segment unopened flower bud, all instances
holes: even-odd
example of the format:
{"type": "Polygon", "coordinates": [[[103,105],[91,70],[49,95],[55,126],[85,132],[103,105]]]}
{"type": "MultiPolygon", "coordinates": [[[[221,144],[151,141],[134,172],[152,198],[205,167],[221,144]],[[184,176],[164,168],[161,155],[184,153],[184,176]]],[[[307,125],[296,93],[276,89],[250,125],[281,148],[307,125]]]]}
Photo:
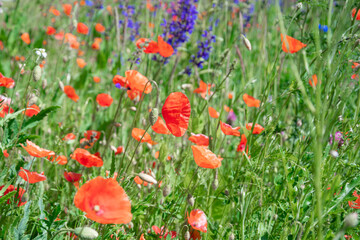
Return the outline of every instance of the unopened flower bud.
{"type": "Polygon", "coordinates": [[[191,206],[194,206],[194,197],[193,196],[189,194],[188,197],[187,202],[188,200],[188,204],[191,206]]]}
{"type": "Polygon", "coordinates": [[[191,239],[190,238],[190,234],[189,231],[186,231],[184,235],[184,239],[187,240],[191,239]]]}
{"type": "Polygon", "coordinates": [[[153,108],[151,112],[149,114],[149,120],[151,125],[153,126],[156,122],[157,121],[159,112],[157,108],[153,108]]]}
{"type": "Polygon", "coordinates": [[[163,195],[164,197],[168,196],[171,192],[171,188],[170,185],[166,185],[163,190],[163,195]]]}
{"type": "Polygon", "coordinates": [[[232,232],[229,236],[229,240],[234,240],[235,238],[234,234],[232,232]]]}
{"type": "Polygon", "coordinates": [[[89,227],[79,227],[74,230],[75,236],[76,234],[79,238],[87,240],[91,240],[97,238],[99,235],[97,231],[89,227]]]}
{"type": "Polygon", "coordinates": [[[140,173],[137,175],[141,178],[140,179],[149,183],[157,184],[157,183],[156,179],[149,175],[144,173],[140,173]]]}
{"type": "Polygon", "coordinates": [[[251,45],[250,41],[244,36],[246,35],[242,35],[243,41],[244,44],[246,48],[247,48],[250,52],[252,48],[251,45]]]}
{"type": "Polygon", "coordinates": [[[36,82],[37,81],[41,79],[42,71],[40,66],[38,64],[33,70],[33,78],[36,82]]]}

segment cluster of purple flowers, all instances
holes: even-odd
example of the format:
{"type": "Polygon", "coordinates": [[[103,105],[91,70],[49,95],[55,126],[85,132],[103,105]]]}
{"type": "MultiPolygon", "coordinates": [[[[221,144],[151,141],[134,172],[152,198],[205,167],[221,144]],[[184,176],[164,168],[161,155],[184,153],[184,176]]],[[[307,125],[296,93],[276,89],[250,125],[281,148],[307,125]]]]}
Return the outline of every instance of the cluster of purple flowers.
{"type": "MultiPolygon", "coordinates": [[[[335,134],[335,142],[338,142],[338,146],[339,148],[344,144],[344,140],[343,135],[341,132],[337,131],[335,134]]],[[[333,143],[333,136],[334,135],[330,134],[329,144],[332,145],[333,143]]]]}
{"type": "Polygon", "coordinates": [[[119,23],[120,25],[123,29],[126,28],[130,29],[130,37],[131,41],[134,41],[136,36],[140,35],[139,34],[140,22],[136,21],[135,18],[135,6],[131,5],[126,6],[120,4],[119,7],[122,11],[121,12],[122,14],[125,18],[125,20],[119,20],[119,23]]]}

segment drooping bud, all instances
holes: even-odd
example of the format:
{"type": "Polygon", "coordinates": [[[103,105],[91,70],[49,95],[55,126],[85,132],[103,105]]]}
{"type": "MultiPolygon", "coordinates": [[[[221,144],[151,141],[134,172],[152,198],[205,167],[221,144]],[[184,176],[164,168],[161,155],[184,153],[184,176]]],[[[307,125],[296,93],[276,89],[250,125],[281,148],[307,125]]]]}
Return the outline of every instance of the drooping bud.
{"type": "Polygon", "coordinates": [[[149,175],[144,173],[139,173],[138,175],[141,179],[141,180],[145,181],[149,183],[157,184],[157,183],[156,179],[149,175]]]}
{"type": "Polygon", "coordinates": [[[189,231],[186,231],[184,235],[184,239],[187,240],[191,239],[190,238],[190,234],[189,231]]]}
{"type": "Polygon", "coordinates": [[[36,82],[37,81],[41,79],[42,71],[40,66],[38,64],[33,70],[33,78],[36,82]]]}
{"type": "Polygon", "coordinates": [[[74,230],[75,235],[76,235],[81,238],[79,239],[91,240],[97,238],[99,235],[97,231],[89,227],[79,227],[74,230]]]}
{"type": "Polygon", "coordinates": [[[170,185],[166,185],[163,190],[163,195],[164,197],[168,196],[171,192],[171,188],[170,185]]]}
{"type": "Polygon", "coordinates": [[[149,114],[149,120],[151,125],[153,126],[156,122],[157,121],[159,112],[157,108],[153,108],[149,114]]]}
{"type": "Polygon", "coordinates": [[[242,35],[243,41],[244,44],[249,51],[251,51],[252,48],[251,45],[250,41],[244,36],[246,35],[242,35]]]}

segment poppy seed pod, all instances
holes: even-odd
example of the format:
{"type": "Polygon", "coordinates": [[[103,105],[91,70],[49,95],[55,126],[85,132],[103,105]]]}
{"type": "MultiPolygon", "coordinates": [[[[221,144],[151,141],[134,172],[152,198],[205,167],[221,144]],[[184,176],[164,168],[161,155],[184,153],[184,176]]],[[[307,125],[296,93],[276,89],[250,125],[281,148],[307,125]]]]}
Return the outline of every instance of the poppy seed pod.
{"type": "Polygon", "coordinates": [[[190,234],[189,231],[186,231],[184,235],[184,239],[187,240],[191,239],[190,238],[190,234]]]}
{"type": "Polygon", "coordinates": [[[158,118],[158,116],[159,112],[157,108],[153,108],[151,112],[149,114],[149,120],[152,126],[155,124],[158,118]]]}
{"type": "Polygon", "coordinates": [[[166,185],[163,190],[163,195],[164,197],[168,196],[171,192],[171,187],[168,185],[166,185]]]}
{"type": "Polygon", "coordinates": [[[33,70],[33,78],[36,82],[37,81],[41,79],[42,71],[40,66],[38,64],[33,70]]]}
{"type": "Polygon", "coordinates": [[[97,231],[89,227],[79,227],[74,230],[75,235],[76,235],[82,239],[89,240],[97,238],[99,235],[97,231]]]}
{"type": "Polygon", "coordinates": [[[157,184],[157,181],[151,176],[147,174],[143,173],[139,173],[138,175],[141,179],[142,180],[150,183],[157,184]]]}
{"type": "Polygon", "coordinates": [[[242,34],[243,42],[246,48],[250,51],[251,51],[252,47],[251,49],[251,44],[249,40],[243,35],[242,34]]]}

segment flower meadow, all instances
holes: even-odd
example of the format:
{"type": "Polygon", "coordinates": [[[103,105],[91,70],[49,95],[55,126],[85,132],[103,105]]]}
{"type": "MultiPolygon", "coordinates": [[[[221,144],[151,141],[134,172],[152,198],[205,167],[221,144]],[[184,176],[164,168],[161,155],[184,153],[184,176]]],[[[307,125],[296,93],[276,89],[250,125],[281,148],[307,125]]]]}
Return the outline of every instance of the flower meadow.
{"type": "Polygon", "coordinates": [[[138,239],[317,239],[360,239],[360,230],[358,224],[360,204],[360,3],[355,0],[340,1],[200,0],[67,0],[58,1],[37,0],[0,0],[0,239],[138,239]]]}

